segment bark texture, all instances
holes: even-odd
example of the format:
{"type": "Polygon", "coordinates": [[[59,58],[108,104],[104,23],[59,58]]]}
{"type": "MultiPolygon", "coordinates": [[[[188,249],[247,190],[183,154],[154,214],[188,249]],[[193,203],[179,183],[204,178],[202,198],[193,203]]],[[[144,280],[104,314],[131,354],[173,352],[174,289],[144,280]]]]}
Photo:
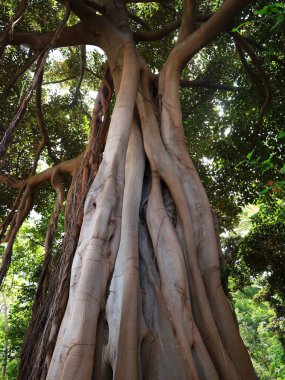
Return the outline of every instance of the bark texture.
{"type": "MultiPolygon", "coordinates": [[[[171,52],[157,80],[152,74],[136,50],[137,37],[130,30],[127,23],[127,14],[121,1],[97,1],[95,8],[80,1],[70,1],[71,9],[81,18],[81,23],[65,31],[57,40],[57,47],[73,43],[73,33],[76,28],[80,31],[74,42],[84,43],[84,29],[89,43],[91,31],[96,44],[104,49],[115,89],[116,97],[101,164],[85,199],[82,226],[80,217],[71,224],[81,226],[78,242],[72,234],[72,249],[66,241],[63,257],[69,252],[65,265],[65,272],[61,284],[65,281],[64,292],[53,291],[47,318],[43,322],[43,333],[36,340],[37,354],[26,344],[32,332],[28,333],[19,379],[78,380],[141,380],[204,379],[245,380],[256,379],[250,359],[241,339],[220,281],[220,252],[214,226],[211,208],[204,189],[187,150],[184,135],[179,96],[180,72],[196,52],[216,37],[249,2],[245,0],[227,0],[213,16],[205,18],[205,22],[197,28],[195,21],[195,1],[183,1],[184,10],[176,46],[171,52]],[[68,272],[72,261],[70,280],[68,272]],[[96,13],[99,8],[103,15],[96,13]]],[[[58,197],[45,249],[48,255],[57,217],[62,201],[62,188],[58,172],[54,171],[52,181],[58,197]]],[[[26,38],[38,47],[50,36],[26,36],[22,34],[14,36],[14,45],[26,38]]],[[[85,172],[79,178],[84,184],[91,174],[85,172]]],[[[66,215],[74,218],[74,213],[70,212],[66,215]]],[[[61,272],[57,271],[59,284],[61,272]]]]}

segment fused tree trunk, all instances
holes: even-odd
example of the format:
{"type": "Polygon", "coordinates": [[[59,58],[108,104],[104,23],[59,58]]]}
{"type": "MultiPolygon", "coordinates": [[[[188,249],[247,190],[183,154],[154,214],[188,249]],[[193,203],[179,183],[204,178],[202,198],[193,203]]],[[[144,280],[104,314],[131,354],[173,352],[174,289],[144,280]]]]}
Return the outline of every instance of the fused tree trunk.
{"type": "MultiPolygon", "coordinates": [[[[179,96],[180,73],[187,62],[204,46],[219,34],[249,1],[227,0],[216,13],[197,29],[193,15],[193,1],[183,1],[184,11],[177,43],[164,65],[157,81],[135,48],[136,36],[130,32],[124,7],[120,1],[96,2],[97,8],[104,7],[104,16],[98,16],[93,9],[81,2],[71,1],[71,8],[82,20],[76,38],[73,27],[64,31],[56,44],[62,46],[86,42],[100,46],[105,51],[115,90],[116,101],[110,121],[102,161],[85,200],[83,217],[79,238],[70,235],[72,248],[66,242],[63,257],[68,257],[64,273],[57,270],[57,287],[46,311],[46,317],[41,326],[42,330],[32,348],[28,346],[32,331],[27,335],[19,379],[141,380],[203,379],[248,380],[256,378],[249,356],[240,337],[220,280],[220,253],[212,216],[212,210],[201,182],[189,155],[185,142],[179,96]],[[70,283],[67,274],[72,261],[70,283]]],[[[41,35],[30,42],[40,47],[49,36],[41,35]]],[[[14,44],[20,43],[26,36],[15,34],[14,44]]],[[[66,213],[68,219],[73,213],[66,213]]]]}

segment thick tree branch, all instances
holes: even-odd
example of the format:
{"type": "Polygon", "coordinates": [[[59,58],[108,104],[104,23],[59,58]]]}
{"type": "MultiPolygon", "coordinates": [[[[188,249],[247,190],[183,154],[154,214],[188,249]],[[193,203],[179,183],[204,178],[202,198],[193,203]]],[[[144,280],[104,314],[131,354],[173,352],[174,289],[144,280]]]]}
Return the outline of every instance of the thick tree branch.
{"type": "Polygon", "coordinates": [[[182,41],[178,43],[171,53],[168,59],[168,64],[171,62],[173,70],[181,70],[192,56],[203,47],[213,40],[217,36],[228,27],[234,17],[242,11],[246,5],[247,5],[254,0],[228,0],[221,5],[221,7],[213,15],[210,19],[200,26],[197,30],[182,41]]]}
{"type": "Polygon", "coordinates": [[[182,40],[183,39],[194,31],[196,27],[195,18],[195,12],[196,0],[183,0],[183,13],[180,27],[179,32],[178,40],[182,40]]]}
{"type": "Polygon", "coordinates": [[[136,42],[143,41],[156,41],[162,39],[175,30],[180,26],[181,20],[179,19],[180,20],[175,20],[166,25],[165,27],[156,31],[139,31],[134,33],[135,40],[136,42]]]}
{"type": "Polygon", "coordinates": [[[182,87],[191,88],[201,88],[199,87],[206,88],[215,90],[228,91],[238,91],[239,89],[240,88],[224,84],[216,83],[211,82],[207,80],[192,80],[190,81],[182,79],[180,80],[180,84],[182,87]]]}
{"type": "Polygon", "coordinates": [[[98,15],[95,9],[87,4],[82,0],[69,0],[70,5],[72,10],[84,23],[93,33],[97,33],[101,35],[103,30],[106,29],[106,28],[108,24],[107,19],[103,16],[98,15]]]}
{"type": "MultiPolygon", "coordinates": [[[[101,47],[100,38],[98,34],[94,34],[81,23],[79,23],[71,27],[65,27],[56,42],[54,43],[53,48],[80,45],[84,44],[95,45],[101,47]]],[[[37,49],[43,49],[49,46],[51,42],[54,32],[49,32],[41,34],[35,33],[31,33],[19,32],[14,34],[10,42],[11,45],[26,45],[32,48],[37,49]]]]}
{"type": "Polygon", "coordinates": [[[127,11],[127,14],[129,18],[136,22],[143,27],[148,31],[151,31],[151,28],[145,21],[135,14],[129,11],[127,11]]]}
{"type": "Polygon", "coordinates": [[[105,10],[105,6],[99,4],[91,0],[84,0],[84,3],[90,7],[91,7],[102,14],[104,14],[106,9],[105,10]]]}
{"type": "Polygon", "coordinates": [[[52,167],[47,169],[40,173],[34,175],[24,180],[16,180],[6,175],[0,174],[0,182],[7,186],[12,188],[19,189],[26,185],[30,185],[31,187],[35,187],[47,180],[51,179],[52,175],[56,170],[59,173],[72,175],[75,170],[82,161],[83,160],[84,152],[77,157],[70,160],[64,161],[52,167]]]}

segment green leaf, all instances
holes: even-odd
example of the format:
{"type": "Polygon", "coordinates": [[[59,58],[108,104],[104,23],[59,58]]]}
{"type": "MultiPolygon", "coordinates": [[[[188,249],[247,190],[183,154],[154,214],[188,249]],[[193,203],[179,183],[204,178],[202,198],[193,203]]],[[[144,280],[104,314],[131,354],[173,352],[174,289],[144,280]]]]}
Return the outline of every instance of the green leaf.
{"type": "Polygon", "coordinates": [[[250,160],[255,150],[254,148],[250,153],[247,154],[247,159],[250,160]]]}
{"type": "Polygon", "coordinates": [[[285,130],[281,130],[283,131],[279,131],[278,135],[278,139],[281,139],[285,137],[285,130]]]}
{"type": "Polygon", "coordinates": [[[231,30],[233,31],[231,32],[236,32],[240,30],[243,26],[250,24],[252,23],[248,21],[247,21],[245,22],[244,22],[240,24],[231,30]]]}

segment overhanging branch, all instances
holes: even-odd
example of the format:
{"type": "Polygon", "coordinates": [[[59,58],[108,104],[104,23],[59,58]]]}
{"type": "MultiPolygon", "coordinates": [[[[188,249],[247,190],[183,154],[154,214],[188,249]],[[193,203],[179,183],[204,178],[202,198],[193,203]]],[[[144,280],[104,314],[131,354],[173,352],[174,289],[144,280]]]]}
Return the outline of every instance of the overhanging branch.
{"type": "MultiPolygon", "coordinates": [[[[62,47],[73,46],[85,44],[93,45],[101,47],[100,38],[98,34],[94,34],[81,23],[75,25],[70,27],[65,27],[56,42],[54,43],[53,48],[62,47]]],[[[50,45],[54,32],[41,33],[43,34],[36,33],[20,32],[14,34],[10,42],[11,45],[25,45],[38,50],[44,49],[50,45]]]]}
{"type": "Polygon", "coordinates": [[[0,174],[0,183],[1,183],[7,186],[15,189],[19,189],[26,185],[33,187],[35,187],[39,185],[45,181],[50,179],[55,171],[58,171],[59,173],[72,175],[74,171],[83,160],[84,152],[77,157],[70,160],[64,161],[54,166],[32,176],[24,180],[17,180],[3,174],[0,174]]]}
{"type": "Polygon", "coordinates": [[[190,34],[196,29],[195,12],[196,4],[196,0],[183,0],[183,13],[180,27],[179,32],[178,40],[181,40],[186,37],[190,34]]]}

